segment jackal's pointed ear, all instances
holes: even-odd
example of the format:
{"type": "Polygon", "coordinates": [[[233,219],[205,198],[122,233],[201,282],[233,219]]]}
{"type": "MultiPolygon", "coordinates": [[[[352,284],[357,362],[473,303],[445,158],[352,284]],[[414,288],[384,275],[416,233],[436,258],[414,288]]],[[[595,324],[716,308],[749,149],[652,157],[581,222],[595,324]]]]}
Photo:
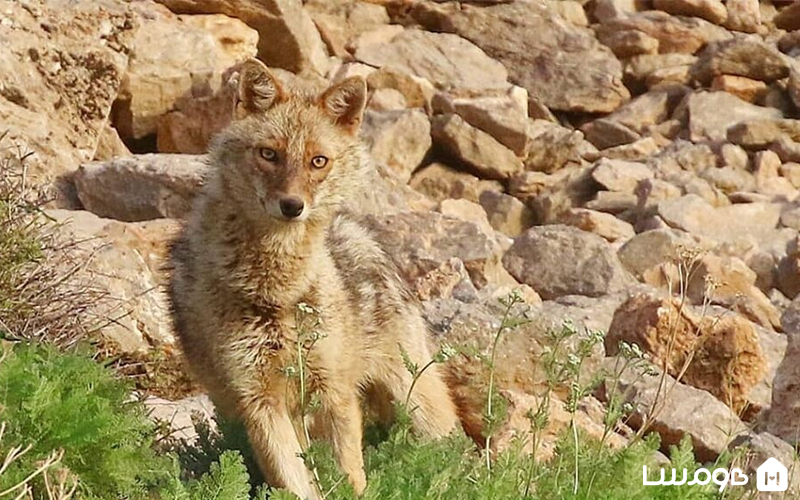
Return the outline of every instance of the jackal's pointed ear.
{"type": "Polygon", "coordinates": [[[320,103],[324,110],[334,119],[336,123],[353,133],[357,132],[361,122],[367,98],[367,88],[365,80],[360,75],[346,79],[328,88],[321,96],[320,103]]]}
{"type": "Polygon", "coordinates": [[[254,113],[263,112],[267,110],[283,98],[284,92],[278,80],[263,63],[255,59],[249,59],[243,63],[239,72],[238,98],[246,113],[254,113]]]}

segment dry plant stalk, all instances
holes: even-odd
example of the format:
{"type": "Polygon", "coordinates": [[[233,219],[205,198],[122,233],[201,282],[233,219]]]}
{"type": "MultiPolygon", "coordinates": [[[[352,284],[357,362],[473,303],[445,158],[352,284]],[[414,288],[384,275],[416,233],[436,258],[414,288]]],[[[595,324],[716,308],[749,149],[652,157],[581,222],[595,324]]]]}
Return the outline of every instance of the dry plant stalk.
{"type": "MultiPolygon", "coordinates": [[[[61,468],[55,472],[55,483],[49,475],[61,461],[64,454],[63,449],[52,452],[47,458],[37,464],[36,469],[30,472],[23,480],[0,492],[0,499],[11,498],[15,500],[34,499],[32,483],[37,478],[41,476],[44,483],[47,500],[70,500],[77,489],[77,479],[69,473],[67,469],[61,468]]],[[[6,454],[0,467],[0,477],[6,472],[8,468],[31,450],[31,445],[24,446],[14,446],[6,454]]],[[[0,446],[5,434],[6,422],[1,422],[0,427],[0,446]]]]}
{"type": "Polygon", "coordinates": [[[79,242],[58,240],[58,227],[41,208],[51,199],[47,191],[28,182],[28,165],[34,154],[23,146],[7,143],[5,133],[0,133],[0,336],[10,340],[45,341],[68,347],[83,338],[87,332],[82,320],[86,312],[102,298],[102,292],[92,287],[89,279],[75,279],[84,270],[88,259],[75,251],[79,242]]]}

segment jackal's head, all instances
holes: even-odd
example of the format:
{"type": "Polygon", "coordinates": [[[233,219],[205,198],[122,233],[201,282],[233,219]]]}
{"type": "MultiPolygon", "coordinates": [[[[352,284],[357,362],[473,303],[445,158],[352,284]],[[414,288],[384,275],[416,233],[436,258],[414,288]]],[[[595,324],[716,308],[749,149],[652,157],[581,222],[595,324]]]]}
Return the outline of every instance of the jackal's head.
{"type": "Polygon", "coordinates": [[[260,62],[252,60],[243,64],[239,74],[239,105],[242,116],[221,133],[212,149],[212,163],[218,170],[219,179],[231,201],[237,204],[242,214],[252,219],[281,223],[296,223],[308,220],[326,220],[357,188],[365,163],[358,135],[366,99],[366,84],[361,77],[348,78],[320,92],[289,90],[260,62]]]}

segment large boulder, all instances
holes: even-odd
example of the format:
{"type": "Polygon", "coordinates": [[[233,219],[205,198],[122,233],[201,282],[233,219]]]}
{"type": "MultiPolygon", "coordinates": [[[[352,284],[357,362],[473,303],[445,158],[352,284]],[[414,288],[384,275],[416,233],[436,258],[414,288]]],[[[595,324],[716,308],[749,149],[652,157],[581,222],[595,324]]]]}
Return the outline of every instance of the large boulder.
{"type": "Polygon", "coordinates": [[[727,132],[730,127],[742,122],[761,119],[782,119],[782,113],[777,109],[758,106],[754,105],[726,92],[701,92],[690,95],[686,102],[689,120],[690,138],[694,141],[701,141],[707,139],[715,141],[725,141],[727,137],[727,132]]]}
{"type": "Polygon", "coordinates": [[[493,191],[498,192],[502,191],[502,184],[498,181],[481,179],[469,173],[460,171],[441,163],[433,163],[416,171],[410,180],[409,184],[412,188],[436,201],[441,201],[448,198],[462,198],[477,202],[484,191],[493,191]]]}
{"type": "Polygon", "coordinates": [[[746,148],[763,148],[781,140],[800,141],[800,120],[788,119],[762,119],[743,122],[729,128],[727,135],[728,141],[732,142],[746,148]]]}
{"type": "Polygon", "coordinates": [[[162,218],[182,218],[188,214],[194,197],[202,183],[207,168],[204,156],[150,154],[138,156],[123,157],[103,162],[89,163],[81,166],[74,178],[78,196],[84,208],[100,216],[131,222],[162,218]]]}
{"type": "Polygon", "coordinates": [[[126,223],[100,218],[86,211],[50,210],[46,213],[59,224],[59,236],[75,245],[76,256],[85,262],[85,269],[80,278],[86,280],[85,284],[100,294],[100,298],[86,314],[94,323],[103,340],[122,353],[144,353],[157,346],[172,346],[175,342],[166,295],[164,291],[165,277],[162,272],[168,242],[177,232],[179,225],[172,219],[135,223],[126,223]]]}
{"type": "Polygon", "coordinates": [[[617,310],[605,341],[606,351],[609,355],[617,355],[621,341],[636,344],[652,356],[657,367],[666,367],[668,374],[677,377],[682,374],[682,381],[695,387],[708,391],[737,412],[743,410],[750,402],[750,394],[754,387],[762,381],[767,373],[768,367],[761,348],[759,337],[752,323],[738,316],[730,314],[717,317],[707,316],[686,306],[678,299],[662,298],[646,294],[640,294],[632,297],[617,310]]]}
{"type": "Polygon", "coordinates": [[[487,133],[521,157],[527,156],[530,139],[528,133],[528,106],[527,91],[515,86],[511,91],[495,96],[465,97],[454,96],[444,93],[437,94],[433,101],[434,112],[441,113],[454,113],[459,115],[469,124],[487,133]]]}
{"type": "Polygon", "coordinates": [[[523,163],[512,151],[488,134],[470,125],[459,116],[454,114],[435,116],[432,125],[431,132],[434,143],[448,154],[464,164],[482,178],[498,180],[504,180],[523,170],[523,163]]]}
{"type": "Polygon", "coordinates": [[[759,37],[754,36],[746,38],[738,38],[712,43],[702,52],[693,73],[697,79],[706,83],[711,81],[716,75],[737,75],[767,82],[773,82],[789,75],[789,60],[774,47],[763,42],[759,37]]]}
{"type": "MultiPolygon", "coordinates": [[[[670,375],[643,376],[635,367],[629,367],[617,378],[606,380],[604,387],[604,399],[615,397],[633,405],[634,411],[627,423],[635,428],[645,428],[647,432],[659,433],[662,450],[666,452],[672,446],[677,446],[686,435],[690,437],[696,457],[702,462],[713,461],[728,448],[729,443],[738,436],[749,434],[747,427],[730,408],[707,392],[678,382],[670,375]]],[[[615,357],[606,359],[605,367],[610,372],[618,371],[618,366],[626,366],[625,360],[615,357]]]]}
{"type": "Polygon", "coordinates": [[[785,356],[777,371],[773,385],[773,392],[772,403],[765,426],[767,431],[787,441],[796,445],[800,442],[800,433],[797,426],[800,421],[800,363],[796,362],[800,354],[800,333],[795,331],[788,335],[789,342],[785,356]]]}
{"type": "Polygon", "coordinates": [[[0,92],[0,128],[5,133],[3,147],[14,147],[33,154],[27,161],[29,179],[38,183],[46,183],[77,169],[80,164],[92,160],[107,122],[107,118],[126,69],[137,22],[126,2],[115,0],[70,3],[64,1],[38,2],[33,7],[19,1],[0,1],[0,92]]]}
{"type": "Polygon", "coordinates": [[[425,113],[418,109],[410,110],[386,111],[381,112],[369,111],[365,114],[361,134],[366,143],[374,161],[385,165],[390,169],[404,182],[408,182],[412,174],[422,162],[431,146],[430,123],[425,113]]]}
{"type": "Polygon", "coordinates": [[[515,284],[501,264],[502,247],[478,225],[434,212],[408,212],[387,215],[375,214],[364,219],[369,227],[373,229],[386,250],[399,266],[402,275],[408,282],[413,284],[441,266],[454,256],[462,261],[474,284],[480,288],[490,284],[515,284]]]}
{"type": "Polygon", "coordinates": [[[656,11],[647,11],[625,16],[621,16],[610,20],[599,27],[599,31],[640,31],[658,40],[660,54],[671,53],[694,54],[709,43],[713,41],[729,39],[732,35],[726,30],[707,21],[694,17],[673,16],[664,12],[656,11]]]}
{"type": "Polygon", "coordinates": [[[596,297],[622,290],[633,283],[633,279],[623,267],[610,244],[597,235],[568,226],[560,225],[532,227],[516,239],[503,258],[503,262],[508,270],[518,281],[529,285],[541,295],[543,299],[552,299],[566,295],[581,295],[596,297]]]}
{"type": "Polygon", "coordinates": [[[590,30],[572,25],[559,16],[547,3],[521,2],[487,6],[464,5],[458,8],[454,4],[438,5],[427,2],[417,3],[412,14],[427,29],[457,34],[471,41],[505,66],[512,82],[527,89],[530,95],[536,98],[549,108],[562,111],[609,112],[617,108],[631,96],[622,82],[622,66],[610,50],[598,42],[590,30]]]}
{"type": "Polygon", "coordinates": [[[441,89],[453,88],[476,91],[488,89],[501,89],[508,88],[506,69],[498,62],[487,56],[485,52],[468,40],[452,34],[433,33],[421,30],[410,29],[401,31],[387,40],[381,39],[373,43],[359,42],[354,55],[357,60],[375,67],[394,67],[428,80],[441,89]]]}
{"type": "Polygon", "coordinates": [[[239,19],[258,32],[258,58],[267,64],[294,72],[309,71],[324,75],[329,65],[323,42],[310,16],[304,9],[301,0],[260,0],[256,2],[245,0],[157,0],[175,13],[184,14],[222,14],[239,19]]]}
{"type": "Polygon", "coordinates": [[[695,235],[723,242],[730,242],[746,236],[757,238],[764,236],[773,229],[777,227],[781,212],[780,205],[769,203],[752,203],[731,205],[722,207],[714,207],[695,194],[689,194],[678,198],[658,203],[658,214],[669,226],[686,231],[695,235]]]}
{"type": "Polygon", "coordinates": [[[238,20],[222,16],[214,16],[203,23],[192,17],[180,18],[161,5],[148,2],[134,4],[141,20],[141,27],[137,33],[129,67],[121,86],[113,111],[112,118],[115,127],[124,139],[140,139],[156,133],[160,117],[173,109],[177,100],[185,96],[199,97],[213,94],[221,85],[223,72],[230,67],[256,54],[257,33],[238,20]]]}

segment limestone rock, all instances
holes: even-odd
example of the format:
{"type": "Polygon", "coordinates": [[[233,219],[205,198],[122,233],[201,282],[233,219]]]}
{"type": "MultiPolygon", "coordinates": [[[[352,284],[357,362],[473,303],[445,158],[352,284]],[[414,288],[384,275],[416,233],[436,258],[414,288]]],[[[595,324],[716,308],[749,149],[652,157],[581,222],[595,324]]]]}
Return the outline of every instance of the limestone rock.
{"type": "Polygon", "coordinates": [[[602,23],[612,19],[625,16],[629,14],[635,13],[646,8],[645,3],[640,0],[599,0],[595,2],[593,14],[596,19],[602,23]]]}
{"type": "Polygon", "coordinates": [[[434,111],[438,113],[454,113],[458,115],[471,125],[487,133],[521,157],[526,157],[529,148],[527,94],[525,90],[517,87],[515,91],[522,91],[522,99],[515,98],[513,94],[514,90],[499,96],[465,97],[457,97],[442,93],[438,94],[433,101],[434,111]]]}
{"type": "Polygon", "coordinates": [[[626,269],[640,279],[647,270],[665,263],[676,262],[686,252],[692,254],[702,250],[708,249],[711,245],[700,238],[678,230],[667,228],[646,231],[636,235],[622,246],[618,252],[619,259],[626,269]]]}
{"type": "Polygon", "coordinates": [[[480,204],[464,199],[449,199],[441,201],[438,208],[439,212],[446,216],[473,223],[489,238],[494,238],[494,229],[490,223],[486,212],[480,204]]]}
{"type": "Polygon", "coordinates": [[[603,31],[619,31],[638,30],[658,40],[660,53],[674,53],[693,54],[712,41],[723,40],[731,38],[730,33],[726,30],[699,18],[673,16],[664,12],[656,11],[647,11],[616,18],[601,25],[599,29],[603,31]]]}
{"type": "Polygon", "coordinates": [[[750,322],[736,315],[724,315],[718,318],[702,315],[681,304],[680,299],[664,299],[640,293],[632,297],[617,310],[605,341],[607,355],[616,355],[621,341],[638,344],[643,351],[652,354],[655,366],[665,367],[671,376],[676,376],[685,370],[682,381],[695,387],[708,391],[736,411],[743,409],[753,388],[762,381],[768,371],[756,330],[750,322]]]}
{"type": "Polygon", "coordinates": [[[425,113],[418,109],[378,112],[369,110],[365,115],[361,131],[361,136],[365,141],[372,157],[376,162],[384,164],[396,174],[401,181],[408,182],[412,174],[422,162],[431,146],[430,123],[425,113]]]}
{"type": "Polygon", "coordinates": [[[598,236],[572,227],[560,225],[533,227],[518,237],[503,258],[504,265],[518,281],[530,285],[546,300],[566,295],[582,295],[594,297],[622,290],[632,282],[632,278],[623,268],[611,246],[604,240],[598,236]]]}
{"type": "Polygon", "coordinates": [[[726,4],[728,15],[725,25],[728,29],[749,33],[756,33],[761,23],[761,13],[758,0],[727,0],[726,4]]]}
{"type": "Polygon", "coordinates": [[[677,199],[665,201],[659,204],[657,213],[671,226],[701,236],[710,238],[721,242],[732,241],[744,235],[748,235],[757,238],[777,226],[780,215],[780,205],[765,203],[754,203],[734,205],[716,208],[710,205],[695,194],[690,194],[677,199]]]}
{"type": "Polygon", "coordinates": [[[590,167],[578,165],[573,165],[561,169],[551,174],[547,174],[540,172],[524,172],[510,179],[508,187],[508,192],[531,208],[535,214],[537,223],[551,223],[556,222],[562,213],[574,207],[584,206],[597,193],[597,187],[590,175],[590,167]]]}
{"type": "Polygon", "coordinates": [[[540,172],[551,173],[570,165],[580,165],[582,157],[588,154],[595,153],[596,149],[592,144],[585,140],[582,132],[569,129],[544,120],[530,120],[528,124],[527,133],[529,137],[529,152],[525,161],[526,169],[540,172]]]}
{"type": "Polygon", "coordinates": [[[720,0],[654,0],[654,7],[658,9],[674,15],[688,16],[692,16],[704,19],[715,24],[722,24],[726,21],[728,14],[726,7],[720,0]]]}
{"type": "Polygon", "coordinates": [[[796,362],[800,354],[800,336],[796,332],[788,336],[789,344],[784,358],[778,369],[774,383],[772,404],[767,417],[765,430],[795,445],[799,442],[797,425],[800,420],[800,386],[798,382],[800,378],[800,363],[796,362]]]}
{"type": "Polygon", "coordinates": [[[208,153],[209,146],[213,137],[228,125],[232,121],[236,108],[236,87],[232,77],[237,67],[236,65],[222,74],[220,88],[210,95],[190,96],[185,95],[175,100],[172,110],[158,118],[157,129],[157,143],[158,151],[162,153],[202,154],[208,153]]]}
{"type": "Polygon", "coordinates": [[[310,16],[304,9],[301,0],[261,0],[254,2],[239,0],[157,0],[174,12],[180,14],[220,14],[239,19],[258,32],[258,58],[267,64],[294,72],[304,72],[309,71],[324,75],[329,65],[324,44],[310,16]]]}
{"type": "Polygon", "coordinates": [[[481,193],[479,197],[479,202],[486,212],[490,223],[494,229],[511,237],[518,236],[530,227],[534,225],[535,219],[534,213],[520,201],[512,196],[496,191],[488,190],[481,193]]]}
{"type": "Polygon", "coordinates": [[[666,290],[673,289],[680,283],[687,299],[696,304],[708,303],[721,305],[738,312],[743,316],[764,328],[781,330],[780,313],[765,294],[756,286],[757,274],[740,259],[735,257],[722,257],[711,254],[702,254],[691,261],[691,276],[682,278],[676,262],[666,262],[644,271],[644,281],[649,284],[666,290]]]}
{"type": "Polygon", "coordinates": [[[483,178],[498,180],[506,179],[523,169],[522,161],[509,149],[486,133],[470,125],[456,114],[435,116],[432,125],[431,134],[435,144],[479,174],[483,178]]]}
{"type": "Polygon", "coordinates": [[[627,126],[621,123],[608,118],[601,118],[583,125],[582,130],[586,135],[587,140],[600,149],[604,149],[632,143],[640,139],[641,135],[627,126]]]}
{"type": "Polygon", "coordinates": [[[85,255],[87,270],[93,289],[103,292],[104,296],[87,316],[95,319],[104,339],[112,343],[123,353],[144,353],[154,346],[175,344],[166,296],[162,287],[165,281],[159,270],[163,268],[167,242],[177,233],[178,225],[174,220],[164,220],[135,223],[126,223],[100,218],[86,211],[50,210],[47,214],[60,224],[60,235],[70,241],[79,241],[77,250],[85,255]]]}
{"type": "Polygon", "coordinates": [[[698,80],[705,82],[709,82],[718,75],[736,75],[767,82],[773,82],[789,75],[789,66],[785,56],[772,46],[768,45],[757,37],[748,37],[722,41],[710,44],[701,54],[693,73],[698,80]]]}
{"type": "Polygon", "coordinates": [[[436,91],[432,82],[422,77],[416,76],[408,71],[389,66],[391,67],[383,67],[371,71],[367,78],[368,85],[371,90],[376,91],[383,89],[392,89],[402,94],[408,107],[418,107],[427,110],[431,109],[431,101],[436,91]]]}
{"type": "Polygon", "coordinates": [[[387,24],[391,21],[385,7],[381,5],[359,2],[337,2],[325,0],[312,0],[304,2],[304,7],[310,14],[325,44],[332,55],[346,60],[351,57],[348,49],[349,43],[363,33],[387,24]]]}
{"type": "Polygon", "coordinates": [[[629,239],[636,234],[632,225],[607,213],[586,209],[575,208],[570,210],[563,215],[560,222],[597,235],[612,243],[617,242],[623,242],[629,239]]]}
{"type": "Polygon", "coordinates": [[[637,30],[629,30],[620,32],[600,31],[598,38],[599,41],[611,49],[616,56],[623,59],[638,55],[647,54],[654,54],[658,53],[659,41],[645,33],[637,30]]]}
{"type": "Polygon", "coordinates": [[[690,138],[694,141],[709,139],[715,141],[725,141],[728,128],[742,122],[762,119],[766,120],[782,118],[782,114],[779,110],[753,105],[725,92],[705,92],[690,94],[687,104],[689,118],[690,138]]]}
{"type": "Polygon", "coordinates": [[[169,430],[164,436],[189,445],[195,444],[199,437],[197,428],[195,424],[198,414],[203,422],[212,430],[216,430],[215,412],[213,403],[207,395],[200,395],[188,397],[177,401],[171,401],[155,396],[148,396],[142,401],[150,419],[158,423],[165,424],[169,430]]]}
{"type": "Polygon", "coordinates": [[[773,19],[775,26],[783,30],[792,31],[800,29],[800,8],[797,4],[793,4],[779,11],[777,15],[773,19]]]}
{"type": "MultiPolygon", "coordinates": [[[[521,450],[525,453],[531,453],[533,447],[532,440],[524,438],[530,434],[530,421],[527,415],[535,414],[544,400],[540,397],[515,391],[501,391],[501,394],[508,404],[508,415],[505,421],[492,440],[495,451],[501,452],[515,446],[521,438],[524,444],[521,450]]],[[[573,418],[565,403],[556,396],[549,399],[548,416],[547,424],[537,438],[537,448],[534,455],[537,460],[546,461],[554,457],[560,436],[569,429],[573,418]]],[[[605,428],[602,417],[604,411],[602,403],[590,396],[578,404],[578,408],[574,416],[574,423],[581,432],[597,440],[603,439],[605,428]]],[[[605,436],[605,443],[613,449],[620,449],[628,441],[620,434],[612,432],[605,436]]]]}
{"type": "Polygon", "coordinates": [[[502,191],[502,185],[497,181],[480,179],[474,175],[454,169],[441,163],[433,163],[415,172],[409,183],[412,188],[436,201],[440,201],[450,198],[456,199],[463,198],[477,203],[483,191],[502,191]]]}
{"type": "Polygon", "coordinates": [[[140,139],[157,131],[159,118],[173,109],[177,100],[186,95],[198,97],[211,95],[220,88],[223,72],[235,64],[255,55],[257,39],[256,33],[239,20],[216,15],[207,25],[216,31],[209,31],[199,22],[185,22],[160,5],[152,14],[153,4],[138,4],[141,11],[142,25],[137,33],[130,65],[120,88],[120,94],[114,107],[112,121],[124,139],[140,139]]]}
{"type": "Polygon", "coordinates": [[[117,131],[112,127],[107,125],[102,131],[92,161],[103,161],[110,160],[117,157],[132,155],[120,137],[117,131]]]}
{"type": "Polygon", "coordinates": [[[645,85],[648,80],[654,75],[659,72],[675,70],[688,73],[690,69],[697,61],[697,57],[691,54],[677,53],[650,54],[635,56],[628,60],[625,70],[625,79],[640,85],[645,85]]]}
{"type": "MultiPolygon", "coordinates": [[[[605,399],[609,398],[608,394],[614,386],[625,402],[634,403],[635,410],[628,424],[636,428],[646,425],[650,432],[656,432],[660,435],[662,450],[667,451],[669,446],[677,446],[687,434],[691,439],[696,457],[701,461],[713,461],[727,448],[731,439],[748,432],[746,426],[731,409],[704,390],[697,389],[676,381],[669,375],[664,375],[666,391],[660,385],[661,375],[642,377],[636,370],[629,368],[623,372],[618,382],[607,381],[604,385],[605,399]],[[653,421],[643,422],[657,400],[660,410],[653,415],[653,421]]],[[[617,358],[607,358],[605,365],[609,370],[625,362],[617,358]]]]}
{"type": "MultiPolygon", "coordinates": [[[[82,163],[92,160],[107,122],[107,118],[126,69],[137,23],[126,2],[115,0],[99,0],[66,6],[59,2],[38,2],[34,5],[17,2],[4,2],[0,14],[0,96],[0,122],[4,133],[3,148],[17,148],[34,153],[27,160],[29,181],[39,185],[47,184],[65,174],[71,174],[82,163]]],[[[63,205],[73,201],[63,196],[57,201],[63,205]]]]}
{"type": "Polygon", "coordinates": [[[800,120],[785,119],[779,120],[754,120],[740,123],[730,128],[727,135],[729,141],[747,148],[762,148],[767,146],[772,143],[785,139],[791,140],[796,142],[800,141],[800,120]]]}
{"type": "Polygon", "coordinates": [[[81,166],[74,179],[79,199],[85,208],[99,216],[131,222],[160,218],[181,218],[188,214],[192,200],[201,185],[206,166],[204,157],[191,155],[166,155],[153,154],[119,158],[105,162],[91,163],[81,166]]]}
{"type": "Polygon", "coordinates": [[[495,240],[487,236],[477,225],[434,212],[407,212],[388,215],[372,215],[365,220],[376,234],[386,250],[398,265],[404,278],[411,283],[442,265],[442,263],[453,257],[459,258],[464,264],[475,286],[481,288],[491,283],[504,284],[511,282],[500,261],[501,249],[495,240]]]}
{"type": "Polygon", "coordinates": [[[609,191],[625,192],[633,193],[640,181],[652,178],[653,174],[652,170],[645,164],[620,160],[610,160],[604,158],[597,162],[592,172],[592,178],[609,191]]]}
{"type": "Polygon", "coordinates": [[[487,56],[482,50],[468,41],[456,35],[444,33],[433,33],[412,28],[401,32],[387,41],[359,44],[354,55],[357,60],[376,67],[394,67],[428,80],[441,89],[453,88],[469,90],[500,89],[508,88],[507,72],[503,65],[487,56]]]}
{"type": "Polygon", "coordinates": [[[750,103],[757,103],[764,100],[768,92],[768,88],[765,82],[740,76],[730,75],[718,75],[712,80],[711,87],[712,90],[726,92],[750,103]]]}
{"type": "Polygon", "coordinates": [[[611,51],[600,44],[588,30],[567,23],[546,4],[538,3],[516,2],[484,7],[465,6],[462,10],[451,5],[416,4],[413,14],[415,19],[428,29],[457,34],[471,41],[502,63],[508,71],[512,82],[527,89],[530,95],[537,98],[548,108],[564,111],[611,112],[631,96],[621,80],[622,66],[611,51]]]}
{"type": "Polygon", "coordinates": [[[605,117],[604,120],[620,124],[639,134],[646,134],[651,127],[655,126],[669,119],[677,104],[689,89],[682,86],[668,86],[649,91],[628,102],[613,113],[605,117]]]}

